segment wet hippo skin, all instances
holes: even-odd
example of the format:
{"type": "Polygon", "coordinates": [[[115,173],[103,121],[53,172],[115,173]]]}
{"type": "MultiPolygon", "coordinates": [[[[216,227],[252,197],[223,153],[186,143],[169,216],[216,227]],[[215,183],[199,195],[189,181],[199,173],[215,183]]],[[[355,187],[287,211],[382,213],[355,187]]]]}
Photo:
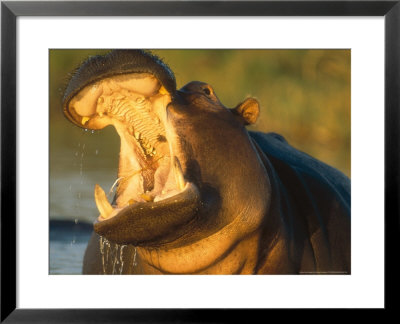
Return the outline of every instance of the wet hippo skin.
{"type": "Polygon", "coordinates": [[[101,129],[109,125],[114,126],[121,140],[117,190],[113,201],[109,202],[102,188],[96,184],[94,196],[99,213],[84,259],[83,274],[255,274],[350,273],[350,180],[339,171],[290,146],[282,136],[272,133],[248,132],[244,126],[255,123],[259,114],[259,104],[255,98],[248,98],[233,108],[227,108],[220,102],[211,86],[202,82],[194,81],[177,90],[174,75],[168,66],[150,52],[139,50],[115,50],[104,56],[92,57],[82,64],[72,77],[65,92],[63,107],[65,116],[77,126],[89,129],[101,129]]]}

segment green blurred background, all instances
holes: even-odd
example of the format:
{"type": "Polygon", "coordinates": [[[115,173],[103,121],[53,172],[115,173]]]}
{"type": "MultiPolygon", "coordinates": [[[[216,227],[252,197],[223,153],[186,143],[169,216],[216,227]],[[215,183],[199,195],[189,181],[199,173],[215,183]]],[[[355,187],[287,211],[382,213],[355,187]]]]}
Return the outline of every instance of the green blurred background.
{"type": "MultiPolygon", "coordinates": [[[[337,168],[350,177],[351,108],[351,54],[350,50],[152,50],[168,64],[175,74],[178,88],[193,80],[203,81],[212,85],[221,102],[228,107],[233,107],[248,96],[256,97],[261,105],[261,114],[259,120],[250,129],[281,134],[295,147],[337,168]]],[[[116,178],[119,147],[119,139],[115,131],[110,127],[93,133],[76,127],[66,120],[62,113],[61,100],[71,72],[89,56],[107,53],[109,50],[50,50],[50,217],[55,218],[91,221],[97,216],[93,196],[93,184],[97,183],[109,189],[116,178]]]]}

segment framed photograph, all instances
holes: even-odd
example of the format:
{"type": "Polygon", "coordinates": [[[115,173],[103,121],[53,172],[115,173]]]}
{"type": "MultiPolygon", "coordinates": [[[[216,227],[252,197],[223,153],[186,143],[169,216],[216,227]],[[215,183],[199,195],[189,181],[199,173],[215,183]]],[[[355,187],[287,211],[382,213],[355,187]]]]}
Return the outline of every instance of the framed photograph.
{"type": "Polygon", "coordinates": [[[184,321],[233,322],[238,313],[259,313],[278,308],[393,308],[390,295],[395,277],[390,263],[393,247],[398,245],[398,141],[400,4],[396,1],[268,1],[34,2],[2,1],[1,130],[2,145],[1,252],[1,320],[9,323],[29,321],[65,322],[184,321]]]}

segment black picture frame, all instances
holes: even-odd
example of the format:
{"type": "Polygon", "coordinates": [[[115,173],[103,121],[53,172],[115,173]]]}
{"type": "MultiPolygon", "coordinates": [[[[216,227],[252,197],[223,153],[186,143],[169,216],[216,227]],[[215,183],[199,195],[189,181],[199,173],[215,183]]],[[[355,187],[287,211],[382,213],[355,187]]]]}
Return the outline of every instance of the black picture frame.
{"type": "Polygon", "coordinates": [[[396,268],[391,265],[392,260],[398,257],[399,238],[399,149],[400,59],[400,0],[395,1],[146,1],[100,1],[65,2],[57,1],[2,1],[1,6],[1,321],[7,323],[85,323],[176,322],[235,322],[241,319],[239,315],[251,316],[255,321],[257,315],[265,319],[265,310],[237,309],[233,310],[223,309],[206,310],[182,309],[16,309],[16,161],[16,42],[17,38],[16,19],[20,16],[384,16],[385,20],[385,251],[385,309],[389,310],[395,308],[395,290],[398,282],[396,268]]]}

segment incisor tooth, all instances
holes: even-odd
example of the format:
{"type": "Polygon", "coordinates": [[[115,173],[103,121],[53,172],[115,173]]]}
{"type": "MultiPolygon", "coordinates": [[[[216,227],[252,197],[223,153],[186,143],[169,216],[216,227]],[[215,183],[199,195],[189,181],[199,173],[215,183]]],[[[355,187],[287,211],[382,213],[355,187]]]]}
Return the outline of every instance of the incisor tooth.
{"type": "Polygon", "coordinates": [[[91,117],[82,117],[81,121],[82,125],[85,125],[86,123],[90,118],[91,117]]]}
{"type": "Polygon", "coordinates": [[[96,205],[102,217],[106,219],[110,216],[113,211],[113,209],[111,205],[107,199],[106,195],[103,189],[97,184],[96,183],[94,193],[96,205]]]}
{"type": "Polygon", "coordinates": [[[185,182],[181,166],[179,161],[177,157],[175,155],[174,160],[174,172],[177,185],[177,186],[179,190],[183,190],[185,186],[185,182]]]}
{"type": "Polygon", "coordinates": [[[168,92],[165,88],[164,86],[161,86],[159,90],[159,93],[165,95],[163,94],[168,94],[168,92]]]}
{"type": "Polygon", "coordinates": [[[140,195],[141,198],[148,202],[150,202],[154,200],[154,198],[147,194],[144,193],[140,195]]]}

